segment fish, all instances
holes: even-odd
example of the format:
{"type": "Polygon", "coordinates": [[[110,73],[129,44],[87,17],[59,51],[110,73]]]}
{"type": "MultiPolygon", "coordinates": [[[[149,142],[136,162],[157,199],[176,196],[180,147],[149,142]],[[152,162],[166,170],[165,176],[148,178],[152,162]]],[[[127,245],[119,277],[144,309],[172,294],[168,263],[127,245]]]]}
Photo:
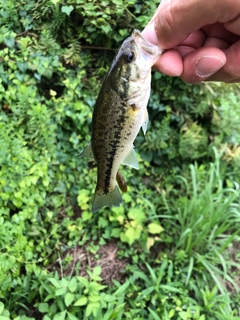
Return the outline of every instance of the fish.
{"type": "Polygon", "coordinates": [[[97,182],[92,207],[93,214],[105,206],[119,206],[122,202],[122,198],[119,188],[125,193],[127,190],[127,185],[122,175],[119,170],[121,164],[129,166],[138,170],[138,162],[133,144],[141,126],[144,134],[146,133],[148,120],[147,104],[150,96],[151,80],[151,69],[162,54],[163,50],[147,41],[138,30],[134,30],[131,36],[126,39],[122,44],[104,80],[94,107],[92,119],[92,127],[91,140],[81,155],[92,158],[96,161],[97,167],[97,182]]]}

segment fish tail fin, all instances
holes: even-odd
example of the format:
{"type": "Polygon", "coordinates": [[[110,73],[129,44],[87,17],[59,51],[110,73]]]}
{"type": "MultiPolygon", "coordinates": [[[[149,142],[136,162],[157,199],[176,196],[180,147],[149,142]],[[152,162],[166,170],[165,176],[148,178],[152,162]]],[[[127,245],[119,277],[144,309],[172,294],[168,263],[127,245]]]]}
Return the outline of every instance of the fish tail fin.
{"type": "Polygon", "coordinates": [[[100,194],[96,192],[95,193],[94,199],[92,207],[92,213],[94,213],[96,212],[105,206],[120,206],[120,205],[122,202],[122,197],[119,190],[117,186],[115,186],[114,190],[106,194],[100,194]]]}

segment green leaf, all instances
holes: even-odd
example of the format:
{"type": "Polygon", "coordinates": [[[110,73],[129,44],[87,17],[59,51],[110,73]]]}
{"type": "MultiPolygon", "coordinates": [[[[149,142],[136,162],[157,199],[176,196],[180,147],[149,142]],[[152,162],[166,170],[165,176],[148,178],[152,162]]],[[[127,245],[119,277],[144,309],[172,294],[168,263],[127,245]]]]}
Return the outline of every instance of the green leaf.
{"type": "Polygon", "coordinates": [[[83,221],[87,221],[91,219],[92,217],[92,213],[90,212],[85,211],[85,213],[84,211],[82,215],[83,221]]]}
{"type": "Polygon", "coordinates": [[[65,295],[64,300],[64,301],[67,307],[72,303],[75,297],[73,293],[69,293],[69,292],[65,295]]]}
{"type": "Polygon", "coordinates": [[[55,290],[57,291],[55,292],[56,296],[58,296],[65,295],[66,291],[66,288],[60,288],[55,290]]]}
{"type": "Polygon", "coordinates": [[[49,313],[55,314],[57,312],[58,308],[57,303],[55,302],[53,303],[52,303],[49,309],[50,312],[49,313]]]}
{"type": "Polygon", "coordinates": [[[103,26],[105,25],[101,26],[102,29],[107,35],[112,29],[110,25],[107,25],[103,26]]]}
{"type": "Polygon", "coordinates": [[[97,312],[100,306],[100,303],[96,302],[92,302],[94,303],[89,303],[86,309],[86,317],[90,316],[91,314],[92,312],[95,317],[96,317],[97,312]]]}
{"type": "Polygon", "coordinates": [[[91,282],[89,286],[89,291],[92,292],[97,292],[106,288],[106,285],[103,285],[96,282],[91,282]]]}
{"type": "Polygon", "coordinates": [[[135,301],[136,301],[136,302],[141,300],[143,297],[150,296],[153,291],[155,290],[155,286],[151,286],[147,288],[141,291],[141,292],[135,301]]]}
{"type": "Polygon", "coordinates": [[[0,314],[3,312],[4,308],[4,304],[0,301],[0,314]]]}
{"type": "Polygon", "coordinates": [[[67,311],[65,311],[67,310],[63,311],[59,313],[56,314],[53,318],[53,320],[65,320],[66,314],[67,311]]]}
{"type": "Polygon", "coordinates": [[[61,12],[64,13],[65,13],[69,16],[72,11],[73,11],[74,7],[71,5],[67,6],[62,6],[61,8],[61,12]]]}
{"type": "Polygon", "coordinates": [[[17,61],[17,65],[21,72],[25,73],[28,68],[28,63],[26,62],[17,61]]]}
{"type": "Polygon", "coordinates": [[[57,303],[58,310],[63,311],[66,309],[65,305],[62,299],[56,299],[56,305],[57,303]]]}
{"type": "Polygon", "coordinates": [[[168,317],[171,318],[174,316],[175,312],[175,310],[173,309],[171,309],[168,314],[168,317]]]}
{"type": "Polygon", "coordinates": [[[86,309],[86,317],[88,317],[92,314],[90,313],[93,313],[93,308],[92,304],[88,304],[87,308],[86,309]]]}
{"type": "Polygon", "coordinates": [[[97,301],[101,300],[101,297],[98,295],[90,295],[89,297],[89,301],[93,302],[97,302],[97,301]]]}
{"type": "Polygon", "coordinates": [[[15,44],[15,39],[14,37],[10,35],[6,35],[5,37],[4,35],[4,42],[6,45],[7,46],[10,48],[13,48],[15,44]]]}
{"type": "Polygon", "coordinates": [[[61,288],[61,283],[59,282],[60,281],[54,278],[48,278],[49,281],[57,288],[61,288]]]}
{"type": "Polygon", "coordinates": [[[5,272],[12,268],[16,262],[15,258],[11,256],[7,256],[4,254],[2,255],[0,255],[0,270],[1,268],[2,272],[5,272]]]}
{"type": "Polygon", "coordinates": [[[38,307],[38,310],[43,313],[46,313],[48,311],[49,307],[48,303],[40,303],[38,307]]]}
{"type": "Polygon", "coordinates": [[[184,311],[180,311],[182,312],[179,312],[179,316],[180,316],[182,320],[187,320],[188,318],[188,313],[184,311]]]}
{"type": "Polygon", "coordinates": [[[80,282],[81,283],[86,287],[89,285],[89,282],[87,278],[79,276],[77,276],[77,278],[80,282]]]}
{"type": "Polygon", "coordinates": [[[123,4],[123,0],[112,0],[113,3],[119,6],[122,6],[123,4]]]}
{"type": "Polygon", "coordinates": [[[164,230],[162,226],[156,223],[151,223],[148,225],[148,229],[149,233],[154,234],[159,234],[164,230]]]}
{"type": "Polygon", "coordinates": [[[96,266],[93,270],[93,275],[96,276],[100,276],[101,272],[101,266],[96,266]]]}
{"type": "Polygon", "coordinates": [[[153,316],[154,320],[161,320],[161,319],[155,311],[150,308],[148,308],[149,311],[152,316],[153,316]]]}
{"type": "Polygon", "coordinates": [[[121,228],[113,228],[111,232],[111,236],[115,238],[119,238],[121,232],[121,228]]]}
{"type": "Polygon", "coordinates": [[[132,245],[134,241],[140,238],[141,233],[141,229],[130,227],[130,229],[129,227],[125,233],[125,235],[127,239],[128,244],[131,245],[132,245]]]}
{"type": "Polygon", "coordinates": [[[161,288],[166,290],[167,291],[179,293],[177,292],[181,292],[181,289],[177,288],[173,286],[167,285],[162,284],[161,287],[161,288]]]}
{"type": "Polygon", "coordinates": [[[88,300],[87,298],[83,296],[84,297],[82,297],[75,302],[74,305],[75,306],[82,306],[87,304],[88,300]]]}
{"type": "Polygon", "coordinates": [[[126,282],[118,288],[114,294],[114,296],[120,296],[126,293],[127,290],[130,284],[130,282],[128,281],[126,282]]]}
{"type": "Polygon", "coordinates": [[[67,315],[69,319],[67,320],[79,320],[79,318],[75,317],[72,313],[68,312],[67,311],[67,315]]]}
{"type": "Polygon", "coordinates": [[[76,277],[73,277],[70,281],[68,285],[68,289],[72,292],[75,292],[77,289],[77,282],[76,277]]]}
{"type": "Polygon", "coordinates": [[[116,299],[113,295],[107,294],[103,294],[102,299],[107,302],[112,302],[116,300],[116,299]]]}
{"type": "Polygon", "coordinates": [[[139,208],[131,208],[128,213],[128,216],[129,218],[134,220],[140,223],[146,219],[146,217],[144,211],[139,208]]]}

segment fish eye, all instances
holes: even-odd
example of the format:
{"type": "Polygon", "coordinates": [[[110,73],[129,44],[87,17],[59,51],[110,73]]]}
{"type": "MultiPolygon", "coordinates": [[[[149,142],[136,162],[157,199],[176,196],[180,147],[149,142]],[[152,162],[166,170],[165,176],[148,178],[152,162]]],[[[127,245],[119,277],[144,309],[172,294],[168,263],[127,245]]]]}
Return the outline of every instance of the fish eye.
{"type": "Polygon", "coordinates": [[[134,52],[130,52],[124,55],[125,62],[126,61],[128,63],[130,63],[134,60],[135,56],[134,52]]]}

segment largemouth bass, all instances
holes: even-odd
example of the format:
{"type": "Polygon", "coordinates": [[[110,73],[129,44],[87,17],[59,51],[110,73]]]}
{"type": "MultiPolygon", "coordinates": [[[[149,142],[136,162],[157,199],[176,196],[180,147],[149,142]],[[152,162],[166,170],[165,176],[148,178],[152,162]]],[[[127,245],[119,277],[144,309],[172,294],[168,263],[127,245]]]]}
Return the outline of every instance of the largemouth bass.
{"type": "Polygon", "coordinates": [[[117,54],[102,85],[101,89],[94,108],[92,122],[92,137],[90,143],[83,153],[84,156],[93,156],[97,164],[97,182],[92,209],[93,213],[105,206],[119,206],[122,202],[122,198],[116,181],[117,180],[122,191],[126,191],[126,184],[119,170],[121,163],[138,169],[138,164],[135,152],[133,148],[133,143],[141,127],[144,133],[146,132],[148,119],[147,106],[150,94],[151,76],[151,68],[161,55],[162,50],[145,39],[138,30],[134,30],[131,36],[124,41],[117,54]]]}

